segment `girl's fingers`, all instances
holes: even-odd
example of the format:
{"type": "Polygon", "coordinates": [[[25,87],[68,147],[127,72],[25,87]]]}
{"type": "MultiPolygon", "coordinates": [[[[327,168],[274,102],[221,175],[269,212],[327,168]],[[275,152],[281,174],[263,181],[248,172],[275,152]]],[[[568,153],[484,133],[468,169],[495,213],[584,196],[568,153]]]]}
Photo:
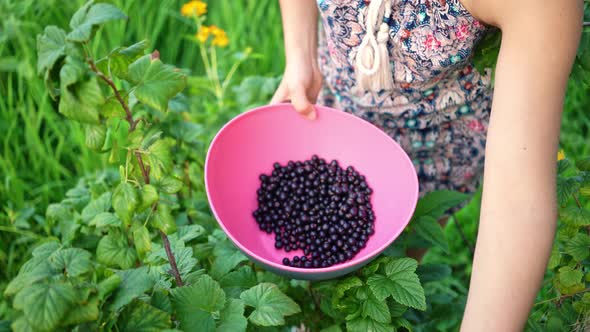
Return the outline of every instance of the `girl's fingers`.
{"type": "Polygon", "coordinates": [[[281,83],[275,92],[270,102],[271,106],[273,104],[277,104],[286,101],[288,98],[288,90],[285,85],[286,84],[281,83]]]}
{"type": "Polygon", "coordinates": [[[316,114],[315,110],[309,100],[303,87],[299,87],[291,91],[291,97],[292,103],[297,112],[307,117],[308,119],[313,120],[316,118],[316,114]]]}

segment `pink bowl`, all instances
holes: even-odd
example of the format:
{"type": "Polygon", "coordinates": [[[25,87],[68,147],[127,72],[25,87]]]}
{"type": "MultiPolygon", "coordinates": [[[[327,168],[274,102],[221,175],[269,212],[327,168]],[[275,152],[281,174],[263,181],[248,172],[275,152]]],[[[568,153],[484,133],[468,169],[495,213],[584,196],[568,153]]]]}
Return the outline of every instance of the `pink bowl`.
{"type": "Polygon", "coordinates": [[[212,210],[221,227],[233,242],[250,258],[275,273],[298,279],[322,280],[337,277],[353,271],[368,263],[391,244],[401,233],[413,214],[418,198],[418,179],[411,160],[398,144],[380,129],[359,118],[341,111],[317,105],[318,117],[315,121],[307,120],[295,112],[290,104],[281,104],[261,107],[239,115],[224,126],[213,140],[208,152],[205,168],[205,180],[207,193],[212,210]],[[372,203],[375,214],[375,234],[369,238],[366,246],[352,260],[326,268],[308,269],[283,266],[282,258],[303,254],[300,250],[287,253],[274,247],[274,234],[267,234],[259,229],[251,213],[258,207],[256,191],[260,184],[258,176],[262,173],[271,173],[274,161],[284,164],[290,160],[305,160],[315,154],[327,160],[337,159],[344,168],[352,164],[365,177],[373,190],[372,203]]]}

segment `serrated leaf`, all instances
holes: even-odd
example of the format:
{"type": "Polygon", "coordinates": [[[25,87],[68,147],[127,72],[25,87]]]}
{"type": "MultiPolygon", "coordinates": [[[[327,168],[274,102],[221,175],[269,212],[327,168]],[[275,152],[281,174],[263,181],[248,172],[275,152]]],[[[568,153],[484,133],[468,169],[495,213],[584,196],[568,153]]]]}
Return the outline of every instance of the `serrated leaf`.
{"type": "Polygon", "coordinates": [[[565,243],[565,252],[574,258],[575,261],[580,262],[590,256],[590,238],[587,234],[579,233],[575,236],[565,243]]]}
{"type": "Polygon", "coordinates": [[[125,224],[130,224],[133,213],[136,209],[139,203],[138,195],[134,187],[130,184],[126,182],[121,182],[117,187],[114,192],[112,198],[112,204],[116,214],[125,224]]]}
{"type": "Polygon", "coordinates": [[[115,215],[109,212],[102,212],[97,215],[90,221],[89,225],[97,228],[110,227],[117,227],[121,226],[121,222],[119,218],[115,215]]]}
{"type": "Polygon", "coordinates": [[[122,269],[129,269],[135,264],[137,257],[135,250],[129,246],[126,238],[123,234],[116,232],[112,232],[112,233],[103,237],[98,244],[96,252],[97,258],[99,262],[112,267],[118,267],[122,269]]]}
{"type": "Polygon", "coordinates": [[[151,237],[147,227],[140,223],[135,223],[132,228],[133,241],[138,255],[140,259],[143,259],[147,253],[151,251],[152,246],[151,237]]]}
{"type": "Polygon", "coordinates": [[[44,30],[43,34],[37,36],[37,70],[39,75],[40,75],[47,71],[51,71],[58,60],[65,56],[65,40],[66,36],[65,31],[55,26],[47,26],[44,30]]]}
{"type": "Polygon", "coordinates": [[[36,258],[43,259],[47,258],[61,247],[60,243],[55,241],[49,241],[38,246],[33,250],[32,255],[32,256],[36,258]]]}
{"type": "Polygon", "coordinates": [[[151,59],[151,55],[145,55],[129,65],[128,77],[129,81],[136,85],[135,91],[135,95],[139,101],[160,111],[165,112],[168,108],[168,103],[170,99],[183,90],[186,84],[186,76],[177,69],[171,66],[163,64],[159,59],[151,59]]]}
{"type": "Polygon", "coordinates": [[[388,307],[392,317],[397,317],[397,321],[398,320],[405,314],[408,309],[408,307],[399,303],[394,300],[390,298],[390,299],[387,300],[388,307]]]}
{"type": "Polygon", "coordinates": [[[435,219],[437,219],[443,215],[449,209],[459,205],[469,198],[469,195],[454,191],[441,190],[428,193],[423,198],[419,200],[415,210],[414,217],[417,218],[421,216],[427,215],[435,219]]]}
{"type": "MultiPolygon", "coordinates": [[[[104,98],[95,76],[87,80],[77,83],[68,87],[62,87],[61,92],[61,96],[59,104],[59,112],[70,119],[83,123],[97,125],[100,123],[99,118],[99,108],[104,102],[104,98]]],[[[66,66],[61,69],[63,70],[66,66]]]]}
{"type": "Polygon", "coordinates": [[[128,79],[128,66],[144,54],[150,43],[146,40],[144,40],[139,42],[128,47],[122,48],[118,48],[114,50],[109,54],[108,59],[108,65],[112,74],[119,78],[124,79],[128,79]]]}
{"type": "Polygon", "coordinates": [[[185,332],[198,331],[200,332],[215,331],[215,321],[212,314],[221,310],[225,304],[225,295],[219,284],[206,274],[199,278],[195,284],[182,287],[171,290],[171,296],[172,304],[176,311],[180,326],[185,332]]]}
{"type": "Polygon", "coordinates": [[[97,286],[98,292],[98,299],[102,301],[103,300],[109,295],[117,289],[121,283],[122,279],[121,278],[118,274],[112,274],[112,275],[105,279],[101,281],[100,282],[97,286]]]}
{"type": "Polygon", "coordinates": [[[164,176],[158,181],[157,182],[157,187],[162,191],[169,194],[173,194],[181,190],[183,185],[183,181],[179,179],[171,176],[164,176]]]}
{"type": "Polygon", "coordinates": [[[78,42],[85,42],[89,40],[92,33],[92,29],[96,26],[112,20],[125,19],[126,15],[116,7],[110,4],[104,3],[99,3],[83,7],[75,13],[70,22],[70,26],[72,30],[67,36],[67,40],[78,42]]]}
{"type": "Polygon", "coordinates": [[[109,210],[111,206],[111,192],[106,192],[100,196],[96,199],[90,202],[82,211],[81,216],[84,223],[88,223],[98,215],[109,210]]]}
{"type": "Polygon", "coordinates": [[[47,331],[55,329],[74,303],[76,297],[76,293],[72,285],[67,283],[52,283],[48,284],[35,284],[20,291],[16,296],[13,304],[16,309],[23,310],[27,321],[36,329],[47,331]]]}
{"type": "Polygon", "coordinates": [[[569,266],[566,266],[559,269],[558,279],[561,285],[565,287],[570,287],[580,283],[584,275],[582,271],[573,268],[569,266]]]}
{"type": "Polygon", "coordinates": [[[580,208],[576,206],[572,206],[560,209],[559,214],[560,220],[569,225],[579,227],[586,226],[590,225],[590,211],[583,208],[580,208]]]}
{"type": "Polygon", "coordinates": [[[227,299],[225,306],[220,313],[220,319],[219,324],[216,330],[218,332],[241,332],[246,331],[247,324],[247,320],[244,315],[244,310],[245,310],[243,301],[238,299],[227,299]]]}
{"type": "Polygon", "coordinates": [[[583,180],[579,177],[569,177],[557,176],[557,197],[559,205],[562,206],[566,205],[568,201],[573,197],[571,196],[576,194],[580,188],[580,182],[583,180]]]}
{"type": "Polygon", "coordinates": [[[335,288],[335,290],[332,296],[332,305],[338,308],[340,299],[343,297],[346,291],[362,286],[363,282],[359,278],[355,276],[351,276],[344,279],[338,282],[335,288]]]}
{"type": "Polygon", "coordinates": [[[98,298],[91,298],[88,302],[81,304],[74,305],[68,312],[61,324],[62,326],[82,324],[81,323],[96,321],[99,317],[99,303],[98,298]]]}
{"type": "Polygon", "coordinates": [[[159,289],[154,291],[151,297],[150,304],[155,307],[171,314],[173,313],[172,304],[167,290],[159,289]]]}
{"type": "Polygon", "coordinates": [[[320,330],[320,332],[342,332],[342,330],[339,325],[333,325],[327,328],[323,328],[325,329],[320,330]]]}
{"type": "Polygon", "coordinates": [[[413,227],[416,232],[419,235],[428,242],[441,248],[445,253],[449,252],[448,244],[443,230],[441,226],[436,219],[428,215],[423,216],[419,217],[413,222],[413,227]]]}
{"type": "Polygon", "coordinates": [[[381,301],[376,298],[373,294],[368,294],[367,300],[361,302],[361,314],[363,318],[368,317],[378,322],[383,323],[391,323],[391,315],[388,307],[386,301],[381,301]]]}
{"type": "Polygon", "coordinates": [[[121,279],[121,282],[115,294],[114,300],[110,307],[110,311],[116,311],[128,304],[134,299],[151,289],[155,283],[155,281],[150,275],[148,271],[148,267],[144,266],[136,269],[125,270],[116,272],[121,279]]]}
{"type": "Polygon", "coordinates": [[[239,298],[240,293],[244,290],[252,287],[256,285],[257,281],[256,275],[250,266],[243,266],[235,271],[230,272],[224,276],[219,280],[220,284],[223,288],[227,295],[231,297],[239,298]]]}
{"type": "Polygon", "coordinates": [[[38,269],[35,271],[20,273],[13,279],[9,283],[4,291],[4,296],[10,296],[14,295],[19,292],[23,289],[42,280],[49,278],[55,275],[55,273],[50,267],[48,263],[43,264],[46,268],[42,269],[38,269]]]}
{"type": "Polygon", "coordinates": [[[192,225],[187,225],[179,227],[176,233],[175,233],[170,236],[171,240],[174,239],[187,243],[193,240],[198,238],[205,233],[205,229],[200,225],[194,224],[190,224],[192,225]]]}
{"type": "Polygon", "coordinates": [[[156,180],[160,180],[164,176],[166,172],[170,171],[172,167],[172,157],[171,152],[174,144],[172,140],[168,139],[160,139],[151,145],[148,149],[146,159],[151,168],[150,173],[156,180]]]}
{"type": "Polygon", "coordinates": [[[70,277],[77,277],[91,270],[93,264],[91,258],[91,254],[85,250],[77,248],[68,248],[59,250],[52,254],[49,258],[50,263],[54,269],[60,271],[70,277]]]}
{"type": "Polygon", "coordinates": [[[228,273],[240,263],[248,260],[248,258],[240,251],[227,239],[217,243],[214,249],[214,254],[216,257],[212,265],[211,270],[211,275],[215,278],[219,278],[228,273]]]}
{"type": "Polygon", "coordinates": [[[394,332],[395,330],[393,326],[375,321],[369,318],[357,318],[346,323],[347,331],[350,332],[369,332],[367,331],[376,332],[394,332]]]}
{"type": "Polygon", "coordinates": [[[85,143],[87,147],[93,150],[97,151],[101,151],[104,145],[106,137],[106,129],[104,125],[85,125],[85,143]]]}
{"type": "Polygon", "coordinates": [[[141,203],[140,210],[142,210],[152,206],[159,200],[159,195],[157,189],[153,185],[147,184],[142,187],[141,192],[141,203]]]}
{"type": "Polygon", "coordinates": [[[161,231],[167,235],[174,233],[176,230],[176,223],[171,213],[169,206],[164,204],[159,204],[157,209],[153,215],[150,221],[153,227],[161,231]]]}
{"type": "Polygon", "coordinates": [[[166,328],[170,328],[172,323],[171,320],[170,315],[166,312],[156,308],[142,301],[136,300],[125,309],[118,320],[117,324],[119,328],[119,331],[132,332],[159,332],[166,328]]]}
{"type": "Polygon", "coordinates": [[[417,267],[416,272],[418,275],[421,282],[424,283],[436,281],[439,281],[448,277],[452,275],[452,270],[449,265],[441,264],[423,264],[417,267]]]}
{"type": "Polygon", "coordinates": [[[552,248],[552,249],[548,264],[548,269],[553,269],[560,265],[561,259],[561,255],[559,249],[555,244],[552,248]]]}
{"type": "Polygon", "coordinates": [[[262,283],[243,292],[240,297],[246,305],[253,307],[255,309],[248,318],[254,324],[262,326],[277,326],[285,323],[284,317],[301,312],[299,305],[286,295],[280,291],[278,287],[274,284],[268,283],[262,283]]]}
{"type": "Polygon", "coordinates": [[[412,325],[407,319],[403,318],[399,318],[395,320],[394,325],[397,328],[403,328],[408,331],[411,332],[413,331],[413,329],[412,325]]]}
{"type": "Polygon", "coordinates": [[[386,276],[380,275],[375,275],[370,277],[367,282],[377,299],[384,300],[390,296],[401,304],[406,305],[421,310],[426,310],[426,305],[424,291],[416,274],[417,262],[409,258],[395,259],[385,266],[386,276]]]}

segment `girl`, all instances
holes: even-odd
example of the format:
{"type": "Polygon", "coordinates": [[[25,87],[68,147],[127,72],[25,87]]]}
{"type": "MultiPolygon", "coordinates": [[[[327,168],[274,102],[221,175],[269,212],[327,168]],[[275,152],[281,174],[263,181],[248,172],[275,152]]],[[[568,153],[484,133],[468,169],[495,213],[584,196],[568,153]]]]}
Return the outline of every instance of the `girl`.
{"type": "Polygon", "coordinates": [[[317,0],[280,0],[284,29],[286,65],[283,79],[271,102],[290,100],[296,111],[313,120],[316,116],[312,104],[316,101],[357,115],[377,125],[397,140],[412,157],[419,175],[422,193],[438,189],[450,189],[470,193],[476,189],[484,168],[484,146],[486,157],[481,217],[468,299],[461,331],[518,331],[523,328],[544,274],[556,227],[555,166],[562,107],[568,77],[580,38],[582,22],[582,0],[317,0]],[[495,71],[495,89],[491,88],[489,73],[479,73],[472,67],[470,54],[490,25],[502,30],[501,48],[495,71]],[[318,12],[321,13],[323,29],[318,46],[317,30],[318,12]]]}

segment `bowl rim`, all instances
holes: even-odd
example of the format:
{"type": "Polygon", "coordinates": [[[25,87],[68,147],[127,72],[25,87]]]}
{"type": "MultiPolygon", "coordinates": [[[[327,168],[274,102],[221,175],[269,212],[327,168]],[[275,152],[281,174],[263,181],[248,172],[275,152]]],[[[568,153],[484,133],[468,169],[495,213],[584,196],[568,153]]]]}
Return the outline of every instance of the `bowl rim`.
{"type": "Polygon", "coordinates": [[[267,111],[280,108],[289,107],[294,107],[289,103],[277,103],[279,104],[264,105],[248,110],[239,114],[226,123],[215,135],[208,148],[205,162],[204,173],[204,177],[205,187],[209,205],[214,216],[217,222],[224,232],[239,249],[253,257],[260,262],[271,266],[278,269],[296,273],[307,274],[319,274],[330,273],[354,266],[366,261],[370,261],[385,250],[403,231],[409,223],[416,208],[419,196],[419,183],[416,170],[410,158],[403,148],[392,138],[379,128],[371,123],[361,118],[344,111],[321,105],[315,104],[313,105],[316,111],[325,112],[332,112],[339,113],[339,116],[349,117],[359,122],[359,125],[370,126],[392,142],[399,149],[403,152],[404,161],[409,164],[414,179],[415,184],[413,192],[408,194],[413,197],[412,213],[404,220],[403,225],[392,237],[383,243],[371,253],[361,259],[355,258],[346,262],[333,265],[329,267],[312,269],[293,267],[273,262],[251,251],[244,245],[234,237],[221,220],[213,203],[210,194],[208,177],[212,150],[221,134],[230,127],[234,125],[243,118],[251,116],[258,112],[267,111]]]}

